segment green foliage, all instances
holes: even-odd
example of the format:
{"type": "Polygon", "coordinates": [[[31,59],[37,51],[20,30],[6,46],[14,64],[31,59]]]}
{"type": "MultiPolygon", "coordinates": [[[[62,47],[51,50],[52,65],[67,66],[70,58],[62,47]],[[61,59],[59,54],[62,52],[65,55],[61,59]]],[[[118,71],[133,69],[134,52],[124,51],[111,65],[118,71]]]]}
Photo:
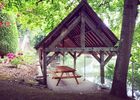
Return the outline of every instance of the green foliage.
{"type": "Polygon", "coordinates": [[[122,0],[94,0],[94,3],[93,0],[88,0],[90,4],[95,11],[96,13],[97,11],[97,13],[105,23],[105,24],[109,24],[107,26],[111,29],[118,38],[120,37],[121,25],[122,21],[123,5],[124,1],[122,0]],[[107,22],[107,23],[105,22],[106,20],[107,22]]]}
{"type": "Polygon", "coordinates": [[[134,70],[133,74],[134,80],[133,80],[132,79],[132,65],[129,66],[128,75],[128,83],[131,84],[132,82],[132,80],[134,84],[134,88],[137,89],[139,89],[140,91],[140,67],[139,69],[140,64],[138,63],[134,63],[134,70]]]}
{"type": "MultiPolygon", "coordinates": [[[[140,67],[139,69],[140,64],[139,63],[135,63],[134,66],[134,71],[133,75],[134,79],[133,83],[134,83],[134,87],[135,89],[139,89],[140,91],[140,83],[139,85],[140,81],[140,67]]],[[[114,64],[108,64],[108,66],[106,66],[106,78],[113,80],[111,79],[113,79],[114,71],[114,64]]],[[[129,65],[128,75],[127,80],[129,85],[131,85],[132,83],[132,65],[129,65]]]]}
{"type": "Polygon", "coordinates": [[[17,68],[20,63],[21,65],[23,61],[22,56],[17,56],[19,57],[14,57],[16,58],[12,59],[10,63],[16,67],[17,68]]]}
{"type": "Polygon", "coordinates": [[[2,54],[7,54],[9,52],[16,52],[17,47],[18,43],[18,34],[16,25],[15,20],[15,18],[10,14],[0,12],[0,21],[2,24],[0,27],[0,52],[4,53],[2,54]]]}
{"type": "Polygon", "coordinates": [[[29,64],[34,64],[36,61],[37,56],[35,52],[34,51],[31,51],[24,53],[22,57],[23,63],[23,64],[27,65],[26,64],[28,65],[29,64]]]}
{"type": "Polygon", "coordinates": [[[4,10],[5,12],[10,11],[11,11],[17,15],[17,20],[21,25],[22,30],[24,28],[25,30],[28,26],[29,29],[40,29],[44,32],[48,33],[49,32],[65,17],[66,17],[69,12],[77,5],[77,1],[59,0],[52,1],[50,0],[38,2],[35,0],[25,0],[27,1],[21,0],[16,0],[11,2],[8,0],[1,0],[4,2],[5,6],[4,10]]]}
{"type": "Polygon", "coordinates": [[[44,40],[45,35],[41,34],[37,34],[39,35],[31,36],[31,45],[34,46],[39,43],[43,38],[44,40]]]}
{"type": "Polygon", "coordinates": [[[114,71],[114,64],[108,64],[106,68],[106,76],[107,78],[112,80],[113,79],[114,71]]]}

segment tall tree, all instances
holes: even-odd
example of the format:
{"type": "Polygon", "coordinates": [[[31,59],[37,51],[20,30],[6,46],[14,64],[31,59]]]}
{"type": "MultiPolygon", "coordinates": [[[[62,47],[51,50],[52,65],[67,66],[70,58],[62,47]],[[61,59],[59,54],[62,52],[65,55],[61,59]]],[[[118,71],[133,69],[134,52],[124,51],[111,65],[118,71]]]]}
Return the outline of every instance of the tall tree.
{"type": "Polygon", "coordinates": [[[127,88],[126,90],[127,75],[129,62],[131,49],[133,34],[134,31],[136,18],[138,11],[137,12],[138,4],[139,0],[125,0],[124,3],[124,8],[123,17],[122,28],[120,42],[119,46],[118,55],[115,67],[113,82],[111,92],[111,94],[121,97],[127,97],[127,88]]]}

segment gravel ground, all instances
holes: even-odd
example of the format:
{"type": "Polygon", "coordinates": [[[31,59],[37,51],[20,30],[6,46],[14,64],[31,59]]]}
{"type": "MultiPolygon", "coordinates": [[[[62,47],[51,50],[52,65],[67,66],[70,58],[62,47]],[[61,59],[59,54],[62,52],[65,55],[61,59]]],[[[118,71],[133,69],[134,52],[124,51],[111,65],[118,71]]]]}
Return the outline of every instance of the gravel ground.
{"type": "Polygon", "coordinates": [[[11,65],[7,64],[8,65],[0,64],[0,76],[5,76],[5,78],[9,78],[14,80],[18,79],[16,80],[20,79],[18,80],[30,80],[34,79],[37,73],[37,67],[33,65],[31,66],[30,64],[29,66],[21,65],[17,68],[12,68],[11,65]]]}
{"type": "Polygon", "coordinates": [[[70,94],[62,93],[56,93],[50,90],[49,90],[43,86],[37,85],[36,81],[34,81],[34,77],[35,77],[37,73],[36,68],[35,66],[23,66],[23,65],[19,68],[10,68],[7,66],[0,65],[0,100],[130,100],[128,99],[121,99],[117,97],[112,96],[107,93],[103,93],[85,94],[78,94],[68,93],[70,94]]]}

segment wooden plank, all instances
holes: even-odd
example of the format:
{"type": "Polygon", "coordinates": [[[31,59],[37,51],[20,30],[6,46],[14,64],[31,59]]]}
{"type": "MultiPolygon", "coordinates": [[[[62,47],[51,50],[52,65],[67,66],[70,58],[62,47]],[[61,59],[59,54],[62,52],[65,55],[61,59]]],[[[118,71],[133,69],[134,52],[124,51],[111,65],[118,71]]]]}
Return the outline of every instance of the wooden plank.
{"type": "Polygon", "coordinates": [[[73,76],[61,76],[63,77],[57,76],[53,76],[52,79],[59,79],[62,78],[60,79],[72,78],[76,78],[74,77],[78,78],[82,78],[81,77],[80,75],[77,75],[73,76]]]}
{"type": "Polygon", "coordinates": [[[83,52],[94,51],[98,51],[96,52],[101,51],[117,51],[118,49],[119,48],[109,47],[90,47],[82,48],[78,47],[68,48],[61,48],[57,47],[59,48],[53,48],[55,49],[51,48],[53,49],[46,48],[47,53],[48,52],[52,51],[50,52],[83,52]]]}
{"type": "Polygon", "coordinates": [[[102,51],[100,51],[100,74],[101,80],[101,84],[104,84],[105,80],[104,79],[104,52],[102,51]]]}
{"type": "Polygon", "coordinates": [[[55,46],[59,43],[61,43],[59,42],[63,40],[62,39],[74,28],[77,24],[78,26],[78,24],[80,21],[80,16],[76,18],[67,29],[64,29],[60,35],[56,38],[48,48],[51,49],[55,48],[55,46]]]}
{"type": "Polygon", "coordinates": [[[96,35],[97,36],[101,39],[99,40],[102,40],[105,45],[108,46],[113,46],[112,42],[105,36],[103,32],[98,29],[94,24],[92,20],[90,20],[85,14],[85,19],[86,23],[96,35]]]}
{"type": "Polygon", "coordinates": [[[85,46],[85,41],[86,43],[85,38],[85,20],[83,11],[81,11],[81,24],[80,31],[81,35],[80,33],[81,37],[80,41],[81,39],[81,47],[84,48],[85,46]]]}

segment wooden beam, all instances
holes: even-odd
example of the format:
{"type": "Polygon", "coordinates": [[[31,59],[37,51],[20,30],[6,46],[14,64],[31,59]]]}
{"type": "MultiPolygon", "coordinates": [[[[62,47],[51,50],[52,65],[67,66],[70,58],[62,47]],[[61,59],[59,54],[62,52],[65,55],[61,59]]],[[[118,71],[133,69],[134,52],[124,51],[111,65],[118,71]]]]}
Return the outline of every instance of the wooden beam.
{"type": "Polygon", "coordinates": [[[59,52],[59,55],[60,53],[63,57],[64,55],[64,53],[63,52],[59,52]]]}
{"type": "Polygon", "coordinates": [[[92,57],[93,55],[95,59],[100,63],[100,57],[98,57],[98,55],[93,52],[91,53],[92,55],[92,57]]]}
{"type": "Polygon", "coordinates": [[[50,49],[54,49],[57,44],[61,42],[59,41],[62,41],[62,38],[63,40],[65,36],[77,25],[78,25],[78,24],[80,21],[80,16],[78,17],[72,22],[68,28],[63,30],[61,34],[56,38],[48,48],[50,49]]]}
{"type": "Polygon", "coordinates": [[[74,59],[74,54],[71,53],[73,52],[67,52],[73,57],[74,59]]]}
{"type": "Polygon", "coordinates": [[[113,55],[110,54],[105,60],[104,62],[104,66],[108,63],[113,56],[113,55]]]}
{"type": "Polygon", "coordinates": [[[103,32],[98,29],[94,24],[92,20],[90,19],[85,15],[85,19],[86,23],[96,35],[97,37],[98,35],[98,39],[99,37],[102,42],[103,40],[103,43],[107,46],[113,46],[112,42],[105,36],[103,32]]]}
{"type": "Polygon", "coordinates": [[[83,52],[82,51],[76,56],[79,57],[80,57],[83,52]]]}
{"type": "Polygon", "coordinates": [[[85,46],[85,41],[86,43],[85,38],[85,20],[83,11],[81,11],[81,26],[80,30],[81,40],[80,38],[81,42],[81,47],[84,48],[85,46]]]}
{"type": "Polygon", "coordinates": [[[118,49],[119,48],[109,47],[90,47],[82,48],[78,47],[68,48],[61,48],[57,47],[59,48],[55,48],[49,49],[51,48],[46,48],[46,52],[84,52],[95,51],[99,52],[100,51],[117,51],[118,49]]]}
{"type": "Polygon", "coordinates": [[[48,66],[54,59],[54,58],[60,53],[56,52],[49,58],[51,59],[46,60],[46,66],[48,66]]]}
{"type": "Polygon", "coordinates": [[[104,52],[102,51],[100,51],[100,74],[101,80],[101,84],[104,84],[105,80],[104,82],[104,52]]]}

